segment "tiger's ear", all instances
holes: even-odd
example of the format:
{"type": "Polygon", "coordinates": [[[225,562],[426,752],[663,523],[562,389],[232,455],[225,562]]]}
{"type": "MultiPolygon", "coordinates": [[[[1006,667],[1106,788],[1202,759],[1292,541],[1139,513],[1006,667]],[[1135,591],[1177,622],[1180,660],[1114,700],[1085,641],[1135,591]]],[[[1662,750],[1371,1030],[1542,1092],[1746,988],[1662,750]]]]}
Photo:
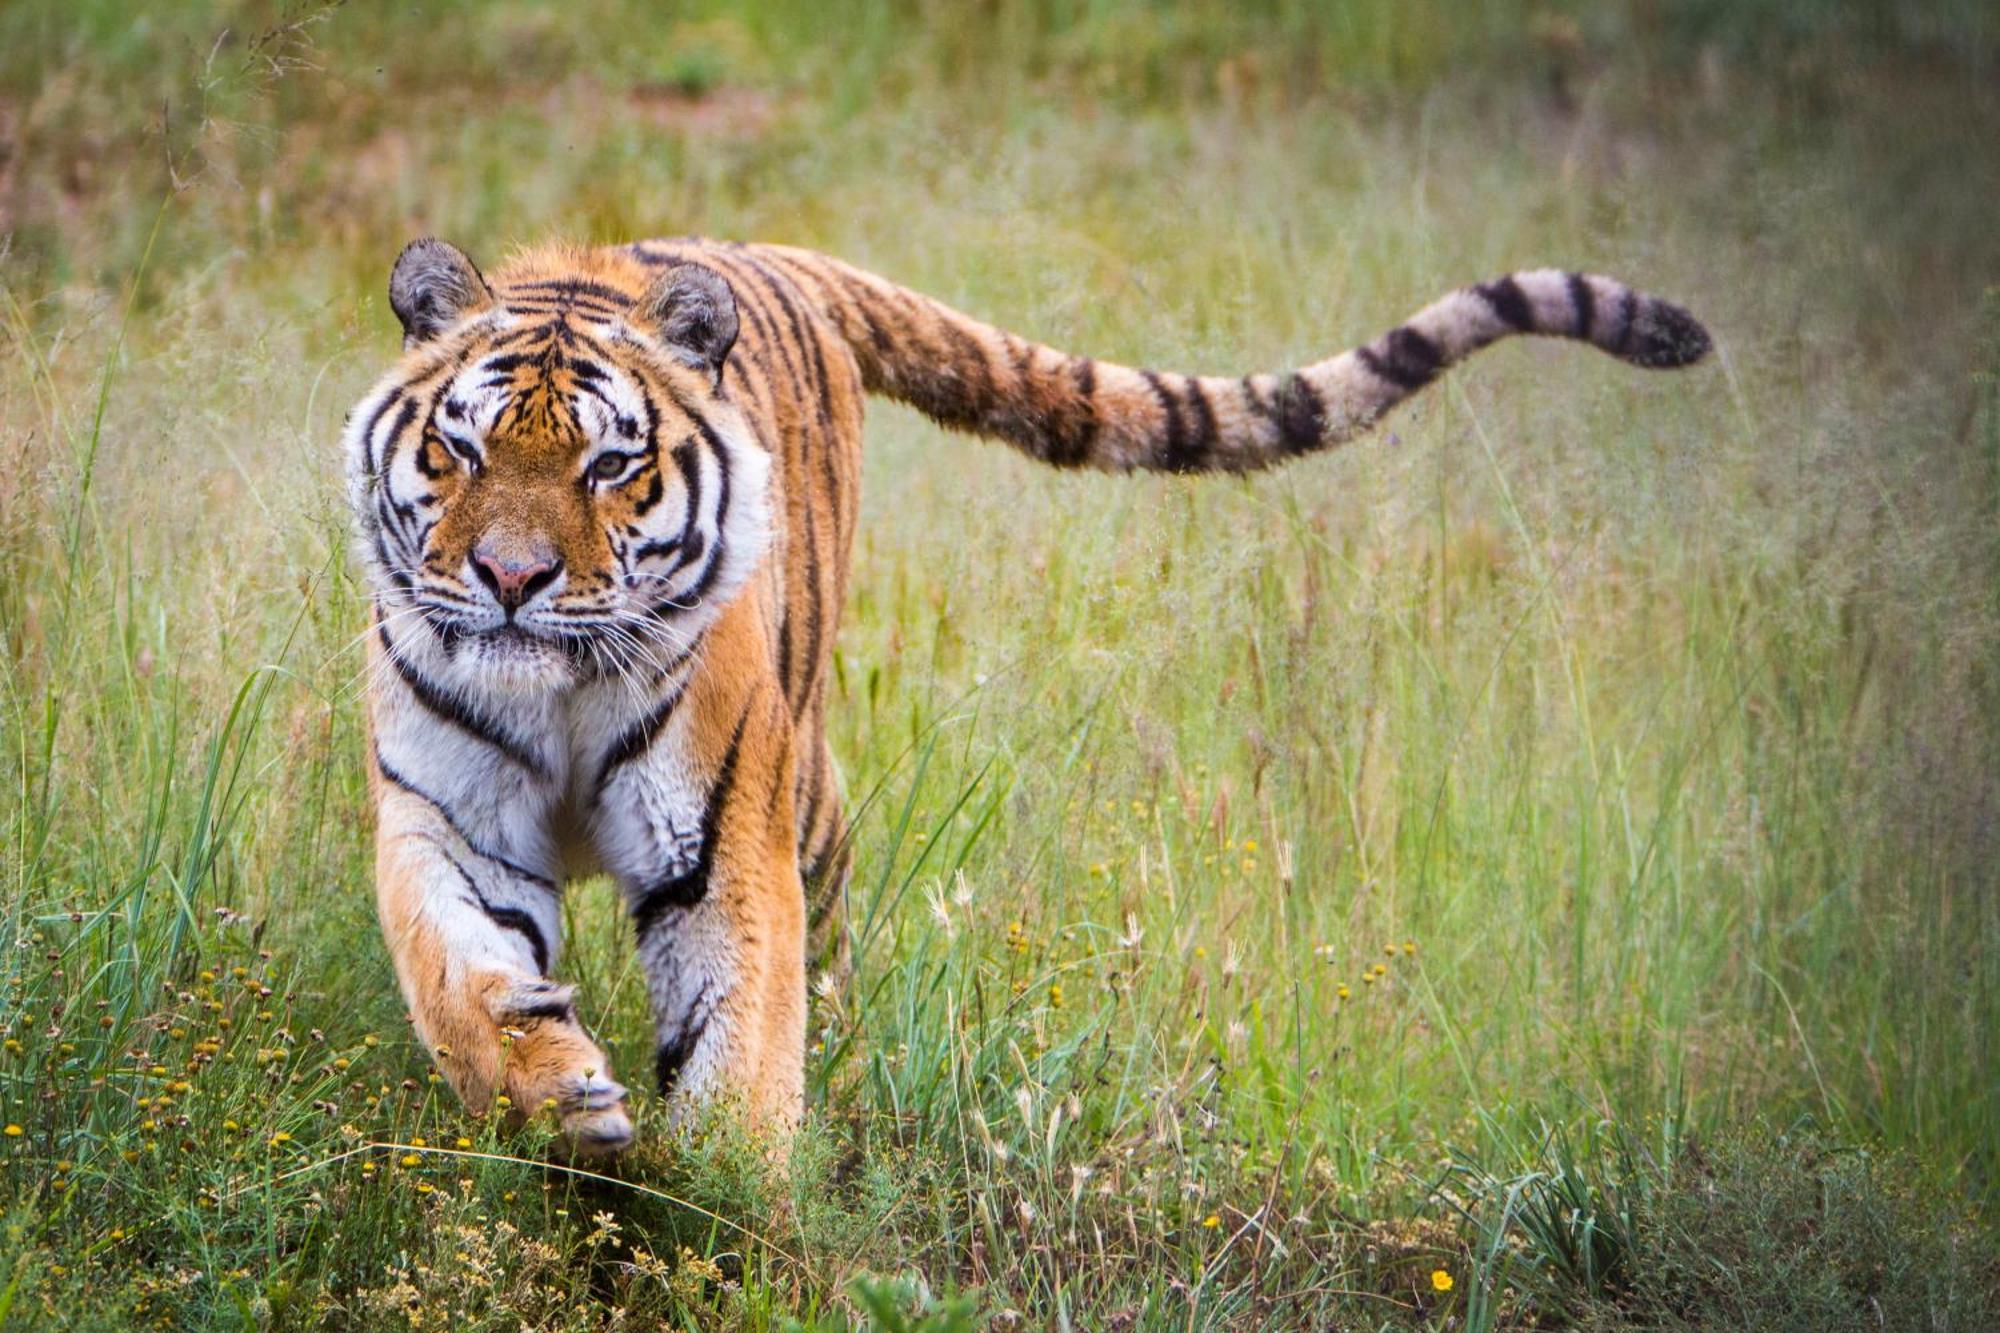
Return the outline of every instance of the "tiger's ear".
{"type": "Polygon", "coordinates": [[[390,303],[403,327],[406,347],[428,340],[493,299],[475,264],[455,246],[433,238],[423,238],[404,247],[391,272],[389,288],[390,303]]]}
{"type": "Polygon", "coordinates": [[[719,385],[723,364],[736,339],[739,325],[735,299],[727,281],[716,271],[699,263],[683,262],[668,268],[638,301],[635,316],[655,333],[678,360],[709,375],[711,385],[719,385]]]}

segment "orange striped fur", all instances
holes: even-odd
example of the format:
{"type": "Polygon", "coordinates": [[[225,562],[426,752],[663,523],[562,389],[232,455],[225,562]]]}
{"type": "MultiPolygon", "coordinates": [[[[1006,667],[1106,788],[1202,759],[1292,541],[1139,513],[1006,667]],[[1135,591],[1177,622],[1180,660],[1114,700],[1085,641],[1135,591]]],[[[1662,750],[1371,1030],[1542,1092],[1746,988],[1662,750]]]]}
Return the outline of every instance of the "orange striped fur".
{"type": "Polygon", "coordinates": [[[349,416],[345,445],[360,551],[375,597],[370,708],[380,917],[417,1029],[460,1096],[482,1108],[503,1094],[518,1115],[552,1105],[578,1153],[616,1152],[632,1137],[624,1091],[554,976],[563,881],[602,869],[618,883],[634,923],[658,1027],[655,1076],[665,1093],[735,1099],[757,1122],[783,1128],[800,1115],[807,963],[842,966],[847,847],[837,771],[826,742],[825,686],[856,526],[863,397],[876,392],[913,404],[944,425],[997,437],[1052,465],[1193,472],[1256,470],[1351,439],[1462,357],[1515,332],[1574,337],[1644,367],[1681,367],[1706,354],[1708,335],[1685,311],[1605,277],[1539,270],[1452,292],[1374,342],[1288,373],[1214,379],[1131,369],[1036,345],[825,256],[797,249],[683,239],[595,249],[552,246],[524,253],[489,279],[453,247],[429,240],[407,248],[391,276],[391,302],[405,328],[405,356],[349,416]]]}

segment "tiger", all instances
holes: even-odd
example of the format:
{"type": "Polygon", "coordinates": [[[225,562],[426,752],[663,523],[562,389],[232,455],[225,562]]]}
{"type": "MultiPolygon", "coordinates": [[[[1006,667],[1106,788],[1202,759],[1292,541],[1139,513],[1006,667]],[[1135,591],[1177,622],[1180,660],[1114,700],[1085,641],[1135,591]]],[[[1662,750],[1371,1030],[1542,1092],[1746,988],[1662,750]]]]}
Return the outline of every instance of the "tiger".
{"type": "Polygon", "coordinates": [[[456,1094],[478,1114],[551,1115],[557,1144],[586,1159],[619,1154],[635,1137],[627,1091],[578,1015],[574,988],[555,980],[564,883],[608,874],[631,921],[654,1022],[654,1079],[674,1118],[711,1105],[780,1140],[802,1119],[809,974],[845,968],[844,902],[852,857],[837,761],[827,742],[827,689],[856,532],[864,398],[874,393],[912,406],[945,428],[996,438],[1057,469],[1239,474],[1268,468],[1351,441],[1472,352],[1517,333],[1578,339],[1641,368],[1684,368],[1708,354],[1711,336],[1687,310],[1604,276],[1544,268],[1454,290],[1375,340],[1289,372],[1213,377],[1160,372],[1069,354],[986,324],[885,279],[807,249],[689,237],[614,245],[535,244],[487,277],[460,249],[434,238],[411,242],[394,261],[387,295],[404,334],[402,357],[349,413],[343,431],[347,489],[371,608],[367,639],[367,739],[378,917],[415,1032],[456,1094]]]}

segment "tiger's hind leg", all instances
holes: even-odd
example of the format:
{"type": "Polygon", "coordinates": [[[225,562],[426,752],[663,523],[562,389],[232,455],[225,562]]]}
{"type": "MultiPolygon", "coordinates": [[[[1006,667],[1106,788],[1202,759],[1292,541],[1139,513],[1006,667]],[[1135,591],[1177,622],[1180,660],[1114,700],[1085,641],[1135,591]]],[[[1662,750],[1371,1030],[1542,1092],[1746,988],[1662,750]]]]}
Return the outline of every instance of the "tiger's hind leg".
{"type": "Polygon", "coordinates": [[[806,817],[801,831],[799,859],[806,903],[808,937],[806,955],[817,991],[844,989],[851,972],[851,943],[848,930],[847,891],[852,869],[852,850],[837,771],[829,749],[822,738],[820,762],[806,768],[799,804],[806,817]]]}
{"type": "Polygon", "coordinates": [[[552,886],[529,879],[463,845],[436,807],[417,795],[384,782],[380,795],[377,855],[377,889],[380,920],[416,1030],[454,1091],[477,1113],[505,1095],[511,1124],[552,1107],[572,1152],[585,1157],[613,1154],[632,1142],[633,1127],[608,1061],[577,1020],[570,990],[546,977],[559,935],[559,902],[552,886]]]}

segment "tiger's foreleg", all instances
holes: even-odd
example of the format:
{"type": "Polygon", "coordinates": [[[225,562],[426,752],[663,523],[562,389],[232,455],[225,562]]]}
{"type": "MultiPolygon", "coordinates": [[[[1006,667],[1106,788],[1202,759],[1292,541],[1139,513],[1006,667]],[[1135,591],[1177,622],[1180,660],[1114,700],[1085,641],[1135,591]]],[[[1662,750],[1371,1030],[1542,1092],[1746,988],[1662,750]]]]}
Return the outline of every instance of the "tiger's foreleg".
{"type": "Polygon", "coordinates": [[[511,1102],[510,1121],[552,1107],[573,1150],[586,1157],[616,1152],[631,1143],[633,1131],[624,1103],[625,1089],[613,1079],[608,1060],[577,1021],[570,990],[548,979],[560,929],[560,904],[554,885],[486,857],[467,845],[440,811],[425,798],[385,781],[378,784],[377,889],[380,920],[417,1033],[458,1095],[476,1112],[494,1105],[501,1094],[511,1102]]]}
{"type": "Polygon", "coordinates": [[[638,936],[657,1028],[656,1071],[661,1093],[685,1105],[722,1101],[738,1106],[754,1126],[784,1136],[802,1114],[805,1019],[805,901],[799,871],[792,801],[791,722],[774,685],[737,707],[737,721],[707,780],[697,841],[680,840],[680,857],[644,879],[621,876],[638,936]]]}

